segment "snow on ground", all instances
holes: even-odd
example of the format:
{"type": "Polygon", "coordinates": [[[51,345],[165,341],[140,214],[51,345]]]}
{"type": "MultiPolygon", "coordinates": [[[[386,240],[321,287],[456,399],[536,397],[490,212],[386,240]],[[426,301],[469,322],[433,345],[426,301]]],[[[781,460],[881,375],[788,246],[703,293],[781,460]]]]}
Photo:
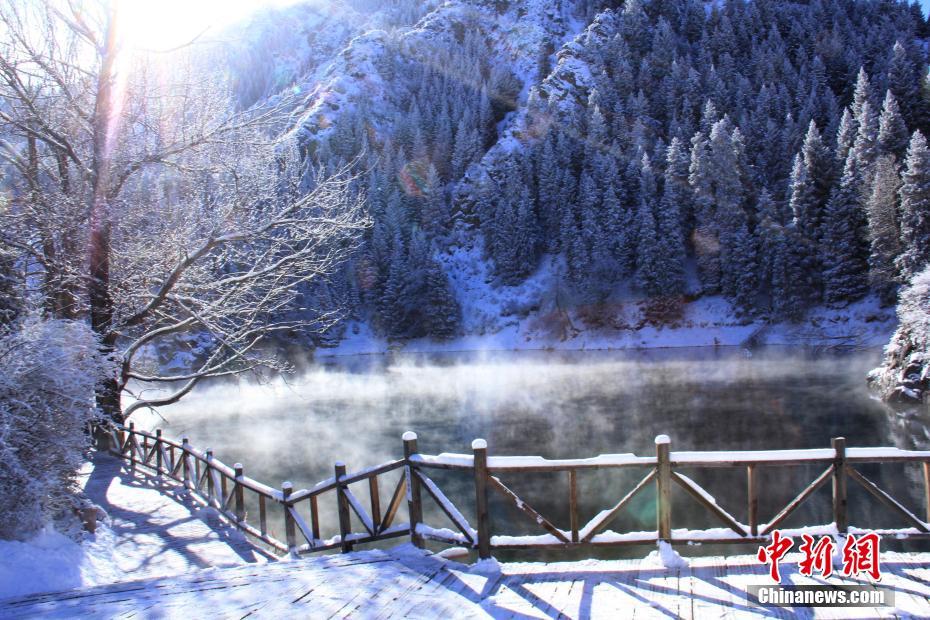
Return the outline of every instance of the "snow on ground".
{"type": "Polygon", "coordinates": [[[343,339],[336,347],[317,350],[320,357],[383,353],[394,350],[412,353],[463,351],[552,350],[594,350],[767,345],[878,347],[887,343],[896,326],[895,308],[882,308],[874,296],[842,308],[816,307],[798,324],[738,319],[733,307],[721,296],[703,296],[685,305],[682,318],[670,325],[652,325],[643,320],[642,300],[629,290],[620,290],[606,303],[597,306],[569,307],[565,300],[564,285],[559,282],[564,267],[556,257],[545,256],[538,270],[518,286],[501,286],[496,281],[490,265],[482,256],[481,241],[477,238],[436,256],[447,273],[462,310],[462,336],[446,341],[423,339],[394,344],[376,335],[368,323],[354,322],[348,325],[343,339]],[[592,314],[600,317],[600,325],[593,327],[586,322],[592,314]]]}
{"type": "Polygon", "coordinates": [[[79,481],[87,497],[106,513],[94,534],[79,532],[69,536],[49,528],[27,541],[0,541],[0,599],[39,592],[83,588],[145,578],[171,576],[203,568],[265,563],[268,558],[254,549],[240,533],[221,521],[215,511],[192,503],[190,498],[162,492],[144,478],[134,476],[120,468],[119,461],[112,457],[97,455],[94,467],[87,463],[80,473],[79,481]]]}
{"type": "Polygon", "coordinates": [[[101,526],[95,535],[86,534],[80,542],[50,528],[45,529],[33,538],[24,542],[0,540],[0,599],[46,591],[70,589],[112,583],[118,580],[119,575],[115,574],[113,559],[115,535],[108,527],[101,526]]]}

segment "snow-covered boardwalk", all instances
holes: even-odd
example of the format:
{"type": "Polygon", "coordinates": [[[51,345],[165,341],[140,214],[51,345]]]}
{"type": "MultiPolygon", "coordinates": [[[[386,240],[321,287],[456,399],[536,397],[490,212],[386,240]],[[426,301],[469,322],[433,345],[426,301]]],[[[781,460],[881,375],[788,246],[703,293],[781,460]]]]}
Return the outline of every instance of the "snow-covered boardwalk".
{"type": "MultiPolygon", "coordinates": [[[[317,555],[297,560],[270,562],[238,533],[220,520],[214,511],[195,508],[190,499],[172,493],[176,486],[155,490],[152,478],[131,476],[116,459],[98,455],[95,469],[86,473],[86,493],[111,514],[120,583],[0,600],[0,618],[37,617],[69,618],[156,617],[247,617],[460,618],[672,618],[747,617],[770,618],[930,618],[930,554],[882,553],[882,586],[895,590],[895,607],[866,609],[846,608],[792,609],[759,607],[747,599],[746,586],[768,584],[767,569],[752,556],[691,558],[688,566],[666,569],[655,555],[642,560],[496,564],[492,561],[470,567],[435,556],[406,544],[390,550],[370,550],[340,555],[317,555]]],[[[782,561],[782,578],[796,584],[824,583],[797,574],[798,556],[790,555],[782,561]]],[[[863,583],[831,577],[829,583],[863,583]]]]}
{"type": "Polygon", "coordinates": [[[264,563],[268,558],[247,541],[244,535],[221,520],[215,511],[203,509],[186,497],[179,485],[169,481],[162,490],[155,488],[155,479],[145,476],[134,476],[124,468],[122,460],[97,452],[93,465],[82,472],[82,485],[87,496],[108,513],[115,538],[114,560],[119,573],[130,579],[181,574],[194,569],[250,563],[264,563]]]}
{"type": "MultiPolygon", "coordinates": [[[[930,617],[930,555],[885,555],[883,586],[895,588],[895,608],[874,609],[836,608],[802,609],[763,608],[746,601],[746,585],[766,583],[765,569],[749,556],[726,558],[712,557],[693,560],[688,568],[668,569],[641,560],[509,564],[481,569],[443,560],[406,545],[391,551],[374,550],[260,565],[247,565],[62,593],[41,595],[0,602],[0,618],[25,616],[103,618],[119,617],[318,618],[713,618],[755,617],[762,618],[885,618],[930,617]]],[[[784,576],[796,583],[818,583],[783,570],[784,576]]]]}

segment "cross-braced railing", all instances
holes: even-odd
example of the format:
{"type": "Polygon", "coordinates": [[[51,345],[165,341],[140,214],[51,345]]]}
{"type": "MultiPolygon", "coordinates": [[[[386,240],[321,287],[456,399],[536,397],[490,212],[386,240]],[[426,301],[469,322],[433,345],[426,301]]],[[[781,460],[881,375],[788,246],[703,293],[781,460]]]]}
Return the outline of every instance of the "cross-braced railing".
{"type": "Polygon", "coordinates": [[[403,434],[404,458],[349,474],[344,463],[335,463],[334,476],[308,489],[295,491],[286,481],[279,491],[243,475],[243,465],[227,466],[214,457],[211,450],[196,451],[185,438],[179,443],[163,437],[161,431],[143,432],[131,425],[110,427],[111,452],[127,461],[130,468],[181,483],[195,498],[219,511],[230,523],[279,552],[297,554],[336,549],[348,552],[356,545],[407,535],[421,548],[427,540],[475,549],[482,558],[490,557],[494,549],[522,549],[669,543],[720,543],[763,542],[823,486],[832,482],[832,523],[804,528],[807,534],[849,532],[847,482],[851,479],[910,526],[902,529],[877,529],[878,533],[903,538],[930,538],[930,451],[911,451],[894,448],[847,448],[843,438],[835,438],[827,449],[714,452],[672,452],[668,436],[656,437],[656,456],[606,455],[584,459],[551,460],[538,457],[489,456],[485,440],[474,440],[471,454],[424,455],[418,451],[416,433],[403,434]],[[566,475],[568,487],[568,528],[559,527],[501,480],[502,474],[527,476],[542,473],[566,475]],[[809,465],[824,470],[767,521],[759,520],[759,470],[809,465]],[[912,462],[922,468],[924,520],[858,470],[857,465],[912,462]],[[630,470],[639,472],[632,487],[616,489],[616,500],[582,525],[579,513],[579,473],[591,470],[630,470]],[[742,523],[682,470],[745,469],[748,523],[742,523]],[[607,528],[649,487],[655,490],[656,530],[619,533],[607,528]],[[431,469],[466,472],[474,483],[474,525],[430,476],[431,469]],[[672,529],[672,488],[678,488],[722,526],[699,529],[672,529]],[[541,531],[538,535],[516,536],[494,529],[489,500],[493,492],[541,531]],[[325,539],[321,534],[319,498],[332,495],[335,500],[339,533],[325,539]],[[424,522],[424,500],[431,500],[454,529],[424,522]],[[268,510],[276,506],[283,520],[284,540],[280,540],[269,526],[268,510]],[[381,486],[395,470],[401,474],[393,485],[387,504],[382,506],[381,486]],[[258,522],[246,509],[246,492],[257,498],[258,522]],[[368,491],[365,503],[349,488],[364,483],[368,491]],[[404,503],[407,511],[408,523],[394,523],[404,503]]]}

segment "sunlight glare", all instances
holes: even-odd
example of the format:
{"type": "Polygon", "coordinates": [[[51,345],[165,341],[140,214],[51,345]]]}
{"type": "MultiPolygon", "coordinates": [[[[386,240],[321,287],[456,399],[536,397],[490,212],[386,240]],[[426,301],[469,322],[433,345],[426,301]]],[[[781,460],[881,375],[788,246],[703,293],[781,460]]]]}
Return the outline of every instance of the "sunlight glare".
{"type": "Polygon", "coordinates": [[[266,7],[280,7],[296,4],[298,0],[123,0],[120,7],[125,39],[132,48],[155,51],[164,51],[186,44],[199,37],[210,39],[215,37],[226,27],[266,7]]]}

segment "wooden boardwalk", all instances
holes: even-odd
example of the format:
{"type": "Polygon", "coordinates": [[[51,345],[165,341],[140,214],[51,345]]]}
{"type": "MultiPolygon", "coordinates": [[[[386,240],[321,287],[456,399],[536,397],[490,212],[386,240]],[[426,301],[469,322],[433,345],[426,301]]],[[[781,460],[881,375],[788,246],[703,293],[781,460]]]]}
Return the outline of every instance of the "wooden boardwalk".
{"type": "Polygon", "coordinates": [[[268,562],[268,557],[254,547],[243,534],[220,519],[215,511],[202,508],[190,499],[179,485],[171,481],[160,489],[153,478],[133,475],[121,466],[123,462],[106,454],[96,453],[93,466],[83,469],[80,482],[87,496],[108,513],[116,540],[114,559],[119,572],[129,579],[175,575],[202,568],[268,562]]]}
{"type": "MultiPolygon", "coordinates": [[[[496,564],[492,561],[470,566],[452,562],[405,544],[388,551],[372,550],[271,562],[211,510],[198,509],[174,484],[156,491],[153,479],[133,476],[120,468],[117,460],[99,455],[94,469],[85,473],[86,492],[109,512],[118,539],[116,561],[125,581],[103,586],[0,600],[0,618],[202,618],[477,618],[930,618],[930,554],[882,553],[883,587],[895,590],[894,608],[781,608],[757,606],[746,598],[746,586],[768,583],[767,569],[752,556],[692,558],[687,568],[669,569],[657,565],[654,559],[636,560],[496,564]]],[[[798,574],[796,553],[782,561],[782,578],[796,584],[824,583],[798,574]]],[[[830,577],[829,583],[863,583],[830,577]]]]}
{"type": "MultiPolygon", "coordinates": [[[[930,554],[884,555],[882,586],[895,588],[895,608],[860,609],[852,608],[787,609],[758,607],[745,598],[746,585],[766,583],[765,568],[749,557],[693,559],[691,568],[667,569],[636,560],[557,563],[502,564],[499,572],[442,560],[406,545],[391,551],[369,551],[182,574],[178,576],[0,601],[0,617],[87,618],[290,618],[550,618],[930,618],[930,554]]],[[[792,572],[786,562],[782,572],[794,583],[818,583],[792,572]]]]}

